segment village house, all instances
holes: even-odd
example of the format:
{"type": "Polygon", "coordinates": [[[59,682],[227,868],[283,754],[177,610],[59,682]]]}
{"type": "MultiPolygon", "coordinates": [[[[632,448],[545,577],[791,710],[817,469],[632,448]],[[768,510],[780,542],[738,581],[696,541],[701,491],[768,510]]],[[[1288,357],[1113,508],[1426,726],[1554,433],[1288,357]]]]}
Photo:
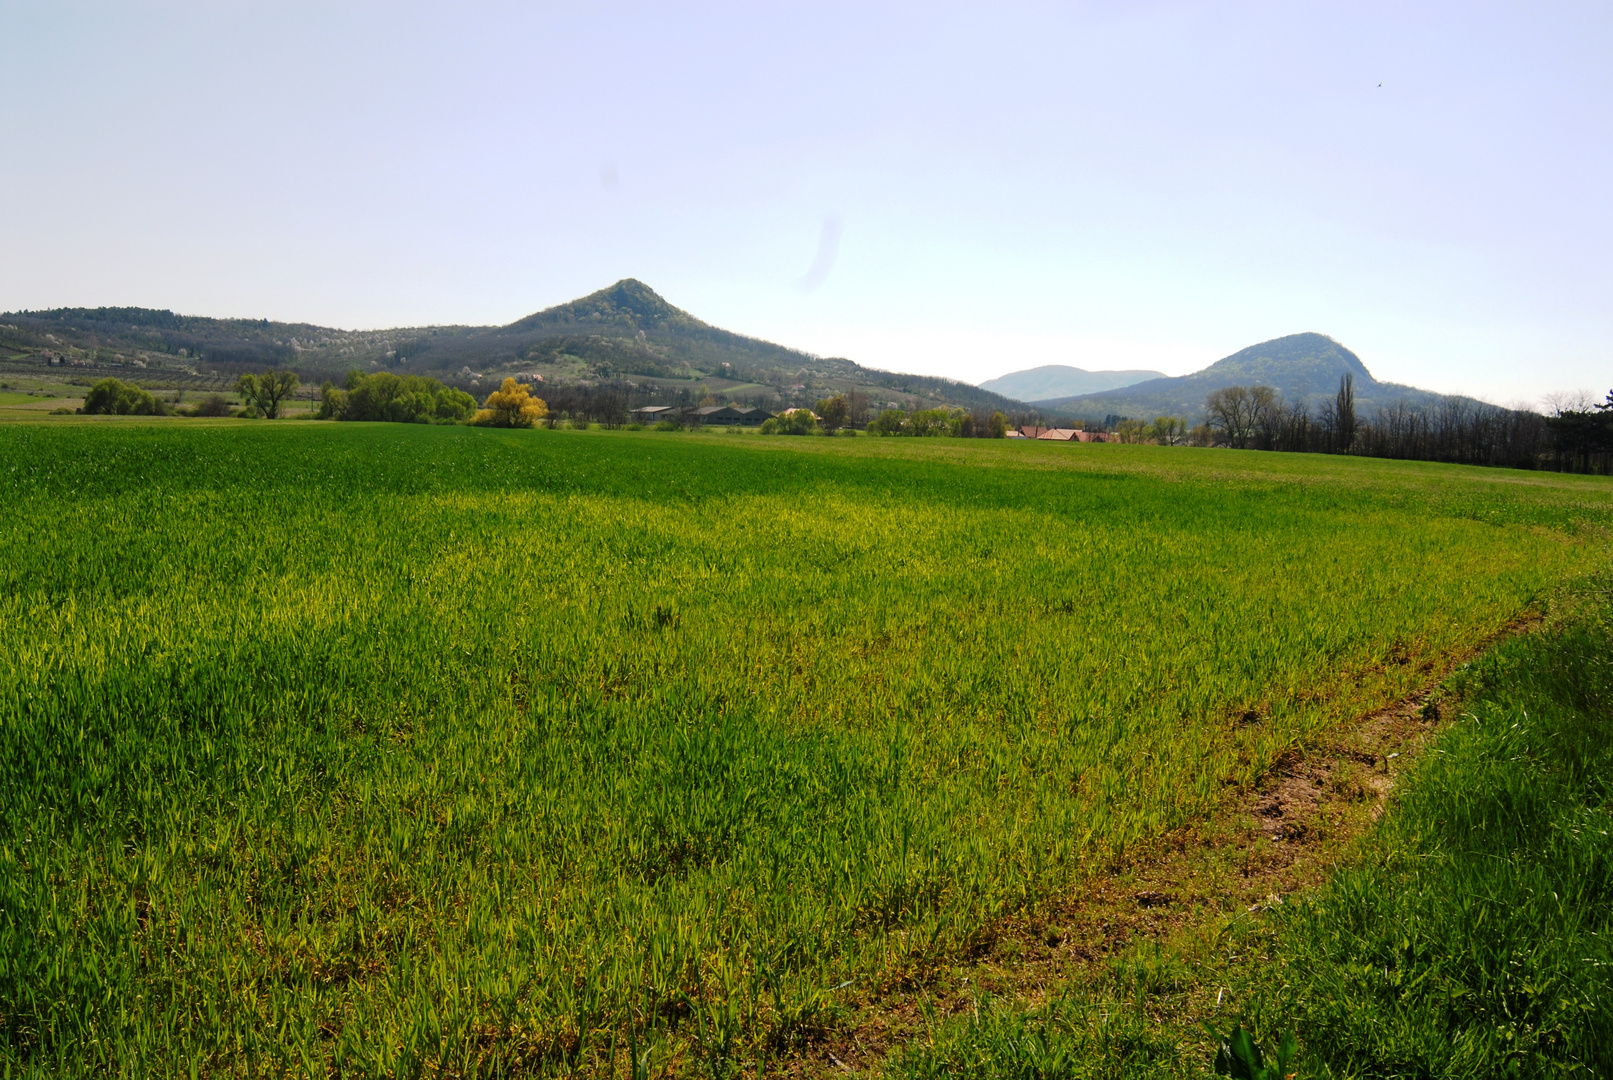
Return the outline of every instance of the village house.
{"type": "Polygon", "coordinates": [[[633,422],[649,425],[665,420],[675,420],[682,415],[683,410],[677,406],[655,405],[640,407],[631,411],[630,415],[633,422]]]}
{"type": "Polygon", "coordinates": [[[1063,428],[1049,428],[1027,425],[1007,433],[1007,437],[1034,439],[1049,441],[1110,442],[1118,442],[1118,436],[1112,433],[1063,428]]]}

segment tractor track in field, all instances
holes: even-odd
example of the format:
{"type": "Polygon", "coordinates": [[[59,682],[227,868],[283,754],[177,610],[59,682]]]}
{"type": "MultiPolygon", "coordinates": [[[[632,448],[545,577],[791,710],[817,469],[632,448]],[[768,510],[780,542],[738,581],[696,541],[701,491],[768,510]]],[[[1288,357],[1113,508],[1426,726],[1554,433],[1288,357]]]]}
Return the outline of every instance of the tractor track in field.
{"type": "MultiPolygon", "coordinates": [[[[1507,638],[1540,628],[1545,616],[1531,608],[1469,651],[1452,656],[1423,688],[1280,755],[1257,784],[1236,794],[1213,816],[1133,849],[1116,869],[1095,876],[1073,893],[1033,913],[1012,915],[980,936],[975,953],[923,978],[875,988],[851,1005],[849,1021],[804,1048],[784,1069],[802,1077],[875,1070],[890,1052],[925,1035],[929,1022],[975,1009],[981,992],[1033,1005],[1043,1003],[1057,988],[1096,975],[1104,962],[1143,942],[1164,943],[1260,914],[1290,896],[1319,886],[1384,812],[1399,775],[1435,740],[1461,708],[1462,701],[1445,697],[1447,678],[1461,665],[1507,638]]],[[[1213,999],[1215,986],[1199,989],[1213,999]]]]}

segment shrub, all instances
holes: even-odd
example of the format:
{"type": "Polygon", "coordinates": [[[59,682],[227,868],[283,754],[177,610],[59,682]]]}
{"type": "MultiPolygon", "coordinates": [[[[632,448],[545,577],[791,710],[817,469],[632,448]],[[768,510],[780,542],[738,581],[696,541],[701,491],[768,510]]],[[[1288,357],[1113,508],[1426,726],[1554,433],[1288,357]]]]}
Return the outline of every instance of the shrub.
{"type": "Polygon", "coordinates": [[[147,391],[137,385],[124,383],[115,378],[106,378],[96,383],[87,394],[81,411],[86,414],[159,415],[163,411],[159,402],[147,391]]]}
{"type": "Polygon", "coordinates": [[[234,412],[230,403],[223,395],[213,394],[203,399],[189,410],[189,415],[200,417],[228,417],[234,412]]]}
{"type": "Polygon", "coordinates": [[[761,425],[761,434],[805,435],[818,433],[817,417],[809,410],[801,408],[787,410],[776,417],[768,419],[761,425]]]}
{"type": "Polygon", "coordinates": [[[482,409],[475,414],[472,423],[484,426],[529,428],[548,415],[547,404],[540,399],[531,397],[528,389],[513,378],[507,377],[499,390],[489,395],[482,409]]]}

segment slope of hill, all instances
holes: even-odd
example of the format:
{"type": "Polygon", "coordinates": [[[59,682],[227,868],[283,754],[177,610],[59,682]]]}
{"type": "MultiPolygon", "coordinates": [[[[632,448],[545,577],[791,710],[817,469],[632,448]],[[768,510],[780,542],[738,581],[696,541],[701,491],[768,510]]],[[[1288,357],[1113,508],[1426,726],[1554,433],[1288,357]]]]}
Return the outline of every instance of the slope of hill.
{"type": "Polygon", "coordinates": [[[61,365],[180,385],[273,366],[296,369],[305,382],[341,378],[350,368],[428,374],[476,393],[512,373],[542,374],[547,385],[613,387],[648,401],[658,395],[721,396],[776,405],[804,404],[833,392],[859,390],[869,397],[871,407],[955,405],[978,410],[1018,410],[1022,403],[957,380],[870,370],[843,358],[827,358],[716,328],[675,307],[642,283],[629,278],[598,292],[497,327],[436,326],[369,331],[350,331],[264,320],[204,318],[142,308],[69,308],[0,314],[0,367],[61,365]]]}
{"type": "Polygon", "coordinates": [[[1035,401],[1034,405],[1046,413],[1098,421],[1110,415],[1144,419],[1167,414],[1195,421],[1203,418],[1205,398],[1214,390],[1235,385],[1266,385],[1278,390],[1286,400],[1313,403],[1335,395],[1342,375],[1353,375],[1358,411],[1402,402],[1423,407],[1443,399],[1443,395],[1402,385],[1376,381],[1357,355],[1324,334],[1300,333],[1257,344],[1225,358],[1200,371],[1185,376],[1160,378],[1109,391],[1035,401]]]}
{"type": "Polygon", "coordinates": [[[1115,370],[1089,371],[1068,365],[1046,365],[1012,373],[980,383],[980,388],[1015,399],[1028,402],[1113,390],[1166,376],[1162,372],[1147,370],[1115,370]]]}

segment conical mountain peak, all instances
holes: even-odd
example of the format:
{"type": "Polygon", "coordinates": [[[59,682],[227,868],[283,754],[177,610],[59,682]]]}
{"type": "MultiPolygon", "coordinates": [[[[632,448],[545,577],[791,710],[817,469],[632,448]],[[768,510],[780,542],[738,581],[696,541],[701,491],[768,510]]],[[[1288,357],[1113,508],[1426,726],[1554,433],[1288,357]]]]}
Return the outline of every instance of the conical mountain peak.
{"type": "Polygon", "coordinates": [[[506,327],[510,332],[570,324],[650,330],[670,323],[686,326],[704,326],[699,320],[672,305],[644,283],[629,277],[586,296],[530,315],[506,327]]]}
{"type": "Polygon", "coordinates": [[[1236,374],[1245,380],[1280,385],[1285,381],[1292,381],[1296,375],[1325,378],[1329,372],[1333,381],[1345,373],[1354,375],[1357,380],[1370,383],[1374,379],[1357,355],[1327,335],[1307,332],[1277,338],[1245,348],[1211,365],[1199,374],[1236,374]]]}

